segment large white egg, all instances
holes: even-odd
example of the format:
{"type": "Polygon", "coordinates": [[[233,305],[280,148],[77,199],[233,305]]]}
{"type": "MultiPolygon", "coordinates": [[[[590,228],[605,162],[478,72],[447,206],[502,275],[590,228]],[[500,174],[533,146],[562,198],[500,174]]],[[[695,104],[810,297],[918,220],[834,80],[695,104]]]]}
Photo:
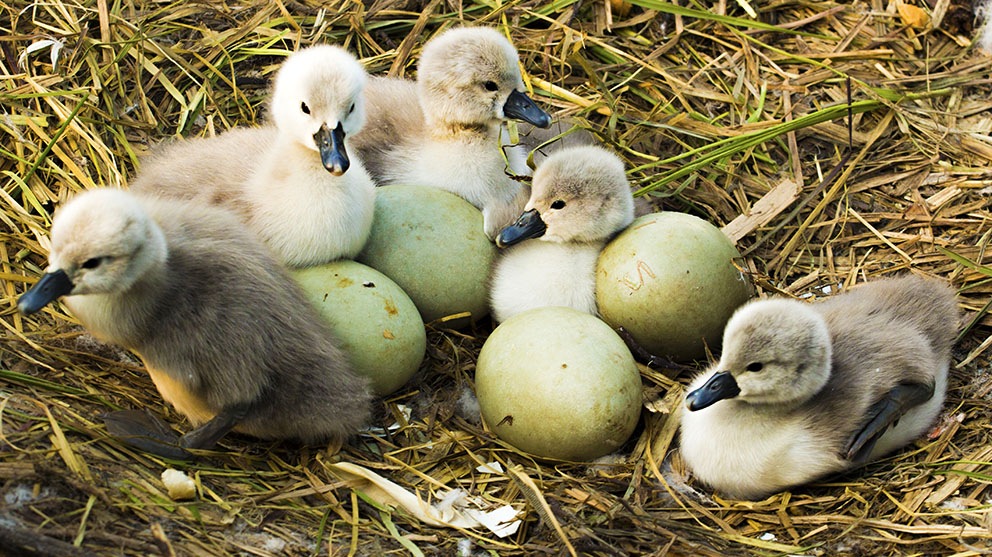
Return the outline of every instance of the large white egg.
{"type": "Polygon", "coordinates": [[[403,288],[417,306],[425,322],[463,312],[471,312],[474,321],[488,314],[488,279],[496,248],[484,233],[482,213],[457,195],[439,189],[419,186],[392,185],[377,188],[374,222],[367,244],[357,259],[387,275],[403,288]]]}
{"type": "Polygon", "coordinates": [[[423,322],[416,307],[403,290],[385,275],[367,266],[349,260],[343,260],[291,272],[320,314],[329,324],[357,372],[370,378],[375,392],[380,395],[386,395],[402,387],[418,370],[426,352],[426,334],[423,322]]]}
{"type": "Polygon", "coordinates": [[[704,345],[714,349],[718,346],[724,326],[736,308],[745,302],[751,294],[750,283],[732,261],[740,255],[727,237],[715,226],[695,216],[674,212],[663,212],[641,216],[605,247],[600,255],[597,268],[597,305],[603,319],[613,327],[623,326],[641,346],[656,355],[683,361],[702,358],[705,354],[704,345]]]}
{"type": "Polygon", "coordinates": [[[539,456],[576,461],[590,460],[609,453],[623,445],[635,428],[640,414],[642,388],[639,373],[628,348],[610,327],[594,316],[566,307],[543,307],[516,314],[497,327],[484,344],[477,362],[475,385],[481,412],[488,426],[502,439],[522,450],[539,456]]]}

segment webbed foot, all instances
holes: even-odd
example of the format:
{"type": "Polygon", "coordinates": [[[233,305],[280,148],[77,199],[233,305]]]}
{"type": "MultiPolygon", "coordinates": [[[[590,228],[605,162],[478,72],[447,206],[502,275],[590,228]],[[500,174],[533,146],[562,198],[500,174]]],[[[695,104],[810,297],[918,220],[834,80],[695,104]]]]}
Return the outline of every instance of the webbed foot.
{"type": "Polygon", "coordinates": [[[193,458],[192,454],[179,446],[179,439],[164,422],[147,410],[123,410],[102,415],[109,434],[116,439],[140,450],[166,458],[177,460],[188,460],[193,458]]]}
{"type": "Polygon", "coordinates": [[[694,369],[667,358],[655,355],[636,342],[631,333],[622,326],[616,328],[616,331],[630,350],[635,359],[645,365],[655,370],[664,369],[674,370],[680,373],[686,371],[694,369]]]}

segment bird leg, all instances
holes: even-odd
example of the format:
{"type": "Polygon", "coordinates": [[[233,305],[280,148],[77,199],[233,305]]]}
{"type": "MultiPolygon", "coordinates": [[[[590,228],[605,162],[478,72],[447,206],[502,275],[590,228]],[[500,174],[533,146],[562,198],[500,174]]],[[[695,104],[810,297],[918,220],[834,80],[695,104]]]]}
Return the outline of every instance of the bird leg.
{"type": "Polygon", "coordinates": [[[174,460],[187,460],[193,457],[191,453],[178,446],[179,437],[162,421],[146,409],[144,410],[126,410],[109,413],[102,416],[108,432],[111,436],[125,444],[146,452],[174,460]]]}
{"type": "Polygon", "coordinates": [[[861,426],[849,440],[845,456],[849,460],[858,465],[865,464],[876,443],[886,431],[890,425],[895,425],[901,416],[913,408],[929,400],[934,395],[934,385],[930,383],[903,383],[893,388],[869,408],[867,415],[861,426]]]}
{"type": "Polygon", "coordinates": [[[680,373],[692,369],[691,367],[680,364],[668,358],[657,356],[653,354],[636,342],[631,333],[622,326],[616,328],[616,331],[630,350],[636,360],[653,369],[665,369],[674,370],[680,373]]]}
{"type": "Polygon", "coordinates": [[[210,449],[225,435],[233,429],[247,414],[251,406],[249,403],[225,407],[225,408],[204,425],[183,435],[178,444],[183,448],[198,449],[210,449]]]}

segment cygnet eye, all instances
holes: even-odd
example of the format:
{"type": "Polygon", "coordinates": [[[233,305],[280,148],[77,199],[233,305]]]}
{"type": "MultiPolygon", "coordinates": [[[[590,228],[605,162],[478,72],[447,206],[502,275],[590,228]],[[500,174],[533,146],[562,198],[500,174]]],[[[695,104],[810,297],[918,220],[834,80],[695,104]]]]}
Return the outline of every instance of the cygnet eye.
{"type": "Polygon", "coordinates": [[[497,91],[498,89],[498,85],[493,81],[487,81],[482,85],[489,91],[497,91]]]}
{"type": "Polygon", "coordinates": [[[550,208],[553,209],[560,209],[564,208],[566,204],[564,200],[558,199],[551,203],[550,208]]]}
{"type": "Polygon", "coordinates": [[[81,268],[86,269],[93,269],[101,265],[105,257],[94,257],[88,259],[82,263],[81,268]]]}
{"type": "Polygon", "coordinates": [[[350,114],[354,112],[355,108],[355,103],[352,103],[349,109],[348,114],[350,114]]]}
{"type": "Polygon", "coordinates": [[[301,102],[301,111],[305,114],[309,115],[311,113],[310,109],[306,103],[305,102],[301,102]]]}
{"type": "Polygon", "coordinates": [[[750,372],[760,372],[763,368],[763,364],[760,362],[753,362],[748,364],[745,369],[750,372]]]}

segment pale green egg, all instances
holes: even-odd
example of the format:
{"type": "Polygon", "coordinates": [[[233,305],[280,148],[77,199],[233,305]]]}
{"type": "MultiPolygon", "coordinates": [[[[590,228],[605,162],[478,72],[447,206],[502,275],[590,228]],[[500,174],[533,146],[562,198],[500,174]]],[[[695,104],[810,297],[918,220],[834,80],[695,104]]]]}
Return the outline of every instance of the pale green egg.
{"type": "Polygon", "coordinates": [[[328,322],[356,371],[370,378],[375,392],[380,395],[389,394],[403,386],[417,371],[426,352],[426,334],[423,322],[414,304],[402,289],[385,275],[367,266],[349,260],[341,260],[324,265],[291,271],[293,275],[323,318],[328,322]]]}
{"type": "Polygon", "coordinates": [[[640,413],[642,387],[639,374],[632,355],[620,337],[606,324],[592,315],[566,307],[543,307],[516,314],[497,327],[483,346],[476,367],[475,386],[481,412],[487,424],[500,438],[522,450],[539,456],[576,461],[591,460],[614,451],[624,444],[636,426],[640,413]]]}
{"type": "Polygon", "coordinates": [[[482,213],[458,196],[440,189],[417,186],[392,185],[376,188],[375,216],[367,244],[357,259],[387,275],[403,288],[417,306],[425,322],[464,312],[470,312],[474,321],[488,314],[488,279],[496,248],[484,233],[482,213]]]}
{"type": "Polygon", "coordinates": [[[695,216],[674,212],[663,212],[641,216],[605,247],[600,255],[597,268],[597,304],[603,319],[613,327],[623,326],[641,346],[656,355],[683,361],[703,358],[705,344],[715,351],[719,344],[724,326],[734,311],[751,296],[751,284],[733,262],[740,254],[727,237],[715,226],[695,216]]]}

